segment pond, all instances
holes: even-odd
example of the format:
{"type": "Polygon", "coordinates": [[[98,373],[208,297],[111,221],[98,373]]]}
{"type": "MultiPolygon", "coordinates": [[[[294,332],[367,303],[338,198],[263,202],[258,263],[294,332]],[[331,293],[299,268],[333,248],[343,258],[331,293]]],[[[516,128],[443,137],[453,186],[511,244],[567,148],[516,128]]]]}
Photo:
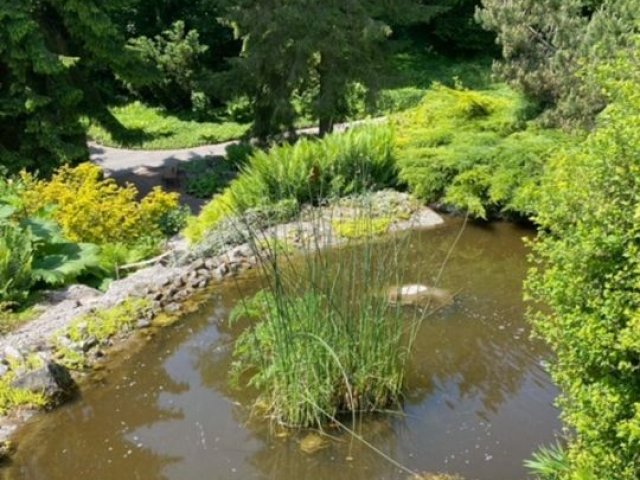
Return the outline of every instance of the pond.
{"type": "MultiPolygon", "coordinates": [[[[367,444],[338,431],[327,430],[331,437],[326,448],[311,454],[301,451],[300,442],[308,432],[288,432],[273,428],[266,420],[250,416],[250,405],[256,393],[230,386],[228,376],[233,341],[237,336],[239,327],[230,328],[226,318],[242,292],[256,290],[257,280],[248,278],[220,287],[200,312],[158,333],[154,340],[113,369],[102,383],[86,390],[80,399],[30,423],[19,433],[17,453],[10,465],[0,472],[5,479],[54,480],[84,478],[105,480],[138,479],[198,480],[203,479],[406,479],[409,475],[384,456],[414,471],[456,473],[470,480],[515,480],[527,477],[522,463],[540,444],[551,443],[561,427],[553,401],[557,392],[542,366],[549,353],[541,343],[529,339],[529,329],[523,318],[522,281],[526,272],[526,250],[521,239],[532,232],[504,222],[487,226],[467,225],[444,271],[441,286],[457,293],[454,304],[426,318],[416,341],[403,412],[367,417],[353,426],[367,444]]],[[[462,225],[453,219],[440,229],[412,232],[405,248],[411,267],[405,275],[408,282],[435,278],[462,225]]]]}

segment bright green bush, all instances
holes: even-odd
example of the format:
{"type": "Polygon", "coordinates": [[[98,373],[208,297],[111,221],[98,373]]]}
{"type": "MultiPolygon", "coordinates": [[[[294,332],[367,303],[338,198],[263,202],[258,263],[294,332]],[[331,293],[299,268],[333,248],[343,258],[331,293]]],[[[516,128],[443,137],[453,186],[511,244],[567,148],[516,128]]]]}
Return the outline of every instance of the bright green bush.
{"type": "Polygon", "coordinates": [[[351,130],[346,133],[330,135],[321,140],[303,139],[293,145],[277,146],[268,151],[259,151],[253,154],[241,170],[239,175],[222,194],[205,206],[199,216],[190,222],[185,233],[190,240],[196,242],[202,239],[205,233],[227,216],[260,206],[273,204],[285,199],[292,199],[300,204],[315,203],[333,197],[339,197],[369,189],[378,189],[395,185],[397,181],[392,135],[390,128],[378,126],[369,126],[351,130]]]}
{"type": "Polygon", "coordinates": [[[141,200],[137,201],[138,191],[131,183],[120,188],[112,178],[104,178],[104,172],[97,166],[90,163],[84,163],[72,168],[65,166],[58,169],[50,181],[36,180],[24,173],[23,179],[27,187],[22,197],[30,213],[35,213],[47,207],[53,207],[52,216],[63,231],[66,238],[74,241],[100,244],[113,243],[135,244],[144,236],[161,236],[160,222],[167,213],[174,211],[178,208],[178,194],[165,192],[157,187],[141,200]]]}
{"type": "Polygon", "coordinates": [[[361,218],[341,220],[334,220],[332,223],[332,227],[335,233],[341,237],[351,239],[366,238],[372,236],[378,236],[387,232],[392,224],[393,218],[382,217],[384,218],[361,218]]]}
{"type": "Polygon", "coordinates": [[[567,141],[567,137],[558,131],[538,129],[526,124],[528,105],[518,94],[506,88],[488,91],[472,91],[435,85],[417,108],[396,116],[394,121],[397,137],[399,176],[417,196],[429,202],[441,201],[458,209],[467,211],[475,217],[486,218],[496,213],[514,213],[527,215],[535,211],[534,194],[549,153],[567,141]]]}
{"type": "Polygon", "coordinates": [[[640,101],[640,77],[636,59],[621,60],[599,74],[613,102],[599,118],[597,127],[580,146],[557,153],[550,163],[540,191],[536,220],[542,228],[534,245],[528,290],[533,299],[549,307],[533,317],[537,333],[550,344],[555,354],[551,373],[563,392],[560,401],[564,419],[575,435],[567,450],[570,471],[559,477],[563,480],[592,479],[638,480],[640,475],[640,321],[640,101]],[[608,79],[628,77],[614,82],[608,79]]]}

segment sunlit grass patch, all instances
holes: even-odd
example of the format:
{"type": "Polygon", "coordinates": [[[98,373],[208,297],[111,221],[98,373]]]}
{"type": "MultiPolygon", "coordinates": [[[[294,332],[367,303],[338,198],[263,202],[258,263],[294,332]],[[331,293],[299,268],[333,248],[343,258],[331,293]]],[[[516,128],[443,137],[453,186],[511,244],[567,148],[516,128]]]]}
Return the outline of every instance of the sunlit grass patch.
{"type": "Polygon", "coordinates": [[[240,138],[249,130],[249,124],[242,124],[231,121],[202,122],[186,117],[182,118],[163,109],[150,107],[138,102],[133,102],[122,106],[112,107],[111,113],[122,125],[124,129],[115,134],[94,122],[90,124],[88,133],[90,138],[101,145],[139,149],[170,149],[187,148],[223,142],[240,138]]]}

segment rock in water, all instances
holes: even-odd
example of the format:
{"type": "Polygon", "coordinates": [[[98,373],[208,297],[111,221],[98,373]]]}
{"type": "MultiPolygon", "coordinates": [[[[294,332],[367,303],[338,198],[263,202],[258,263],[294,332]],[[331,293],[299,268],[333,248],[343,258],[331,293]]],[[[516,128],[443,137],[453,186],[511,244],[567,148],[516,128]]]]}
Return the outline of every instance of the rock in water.
{"type": "Polygon", "coordinates": [[[310,433],[303,438],[300,442],[300,448],[304,453],[311,454],[316,453],[316,452],[329,446],[329,443],[326,438],[314,433],[310,433]]]}
{"type": "Polygon", "coordinates": [[[453,302],[454,296],[448,291],[443,289],[417,284],[411,284],[398,287],[394,287],[390,288],[388,294],[389,302],[393,305],[414,305],[438,308],[449,305],[453,302]]]}
{"type": "Polygon", "coordinates": [[[29,371],[19,376],[11,383],[14,388],[27,390],[36,393],[41,393],[54,404],[59,404],[72,397],[77,390],[77,386],[66,368],[54,362],[50,362],[44,366],[35,370],[29,371]]]}

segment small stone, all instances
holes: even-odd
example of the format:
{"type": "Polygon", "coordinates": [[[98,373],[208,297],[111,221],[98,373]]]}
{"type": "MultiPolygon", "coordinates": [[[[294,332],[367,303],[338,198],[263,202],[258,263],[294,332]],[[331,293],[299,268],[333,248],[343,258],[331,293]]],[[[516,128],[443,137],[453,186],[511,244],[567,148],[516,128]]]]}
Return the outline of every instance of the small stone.
{"type": "Polygon", "coordinates": [[[300,449],[305,453],[309,454],[313,454],[320,450],[325,448],[329,446],[329,443],[326,438],[314,433],[311,433],[306,436],[300,441],[300,449]]]}
{"type": "Polygon", "coordinates": [[[16,348],[10,345],[9,345],[7,346],[6,346],[3,353],[6,360],[10,361],[14,361],[21,362],[24,360],[22,353],[16,348]]]}
{"type": "Polygon", "coordinates": [[[49,399],[55,402],[61,402],[71,396],[76,391],[77,387],[66,368],[54,362],[51,362],[41,368],[27,372],[17,377],[12,383],[13,387],[30,391],[36,393],[42,393],[49,399]]]}
{"type": "Polygon", "coordinates": [[[146,319],[141,319],[136,322],[136,328],[139,329],[145,329],[150,327],[151,325],[152,324],[150,320],[146,319]]]}
{"type": "Polygon", "coordinates": [[[216,268],[217,267],[217,263],[212,259],[210,258],[206,260],[205,261],[204,265],[207,270],[212,270],[216,268]]]}
{"type": "Polygon", "coordinates": [[[9,370],[8,366],[3,364],[0,364],[0,378],[4,377],[8,372],[9,370]]]}
{"type": "Polygon", "coordinates": [[[194,271],[205,267],[205,263],[204,259],[201,258],[196,260],[190,265],[189,269],[194,271]]]}
{"type": "Polygon", "coordinates": [[[209,270],[205,269],[200,269],[196,271],[197,275],[197,277],[204,278],[205,278],[209,277],[210,273],[209,270]]]}
{"type": "Polygon", "coordinates": [[[167,304],[164,308],[165,312],[170,314],[174,314],[179,312],[181,308],[179,304],[178,304],[174,302],[167,304]]]}
{"type": "Polygon", "coordinates": [[[98,344],[98,340],[95,336],[91,336],[82,342],[81,346],[81,350],[86,353],[98,344]]]}
{"type": "Polygon", "coordinates": [[[156,291],[158,292],[152,293],[151,298],[154,301],[159,301],[163,299],[164,293],[161,291],[156,291]]]}

